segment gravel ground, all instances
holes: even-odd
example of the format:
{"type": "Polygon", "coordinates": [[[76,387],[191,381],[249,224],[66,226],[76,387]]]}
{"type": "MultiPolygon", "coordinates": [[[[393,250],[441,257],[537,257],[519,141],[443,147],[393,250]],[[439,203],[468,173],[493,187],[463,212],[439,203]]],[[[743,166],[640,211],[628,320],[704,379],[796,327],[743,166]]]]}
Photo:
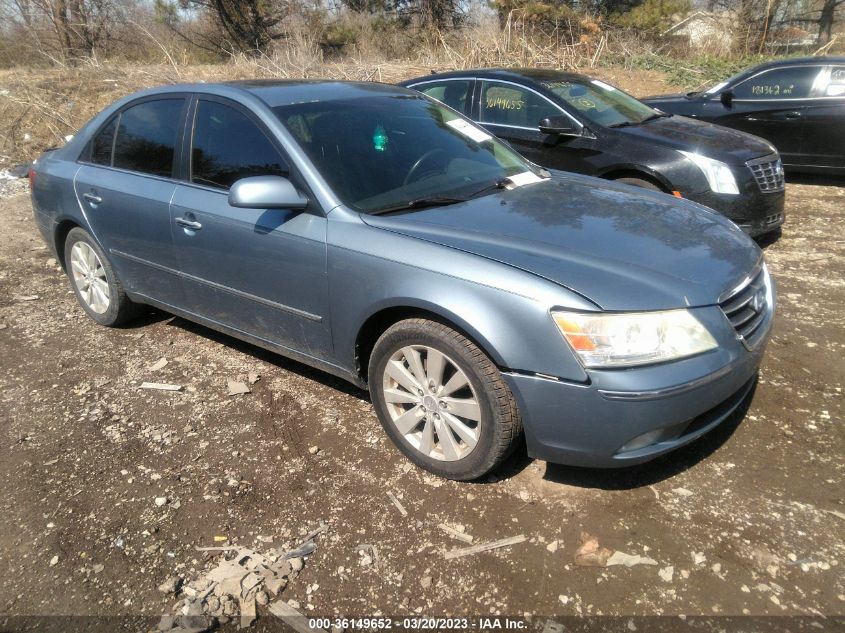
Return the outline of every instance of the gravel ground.
{"type": "MultiPolygon", "coordinates": [[[[262,548],[271,543],[289,548],[322,520],[329,526],[303,568],[280,594],[309,615],[532,615],[539,628],[548,616],[810,616],[815,630],[842,630],[845,607],[845,501],[843,497],[843,446],[845,186],[789,184],[788,221],[781,239],[765,246],[781,296],[774,335],[748,412],[691,446],[640,468],[608,472],[554,466],[518,455],[487,481],[472,484],[443,481],[410,466],[384,437],[366,395],[327,375],[157,311],[125,329],[105,329],[90,323],[77,306],[66,279],[38,236],[27,195],[11,195],[7,181],[0,180],[0,472],[5,483],[0,490],[0,618],[24,615],[161,616],[178,606],[178,598],[157,588],[170,577],[194,578],[220,558],[194,548],[227,543],[262,548]],[[573,564],[584,532],[595,536],[602,547],[654,559],[655,565],[584,567],[573,564]],[[447,561],[443,553],[469,544],[438,527],[442,522],[473,538],[473,545],[524,534],[524,543],[447,561]],[[179,384],[178,393],[138,389],[143,381],[179,384]],[[229,379],[251,382],[249,394],[228,396],[229,379]],[[377,552],[358,553],[359,544],[375,545],[377,552]],[[387,497],[394,493],[406,515],[387,497]]],[[[798,630],[799,619],[772,619],[783,630],[798,630]]],[[[258,629],[273,617],[260,606],[258,629]]]]}

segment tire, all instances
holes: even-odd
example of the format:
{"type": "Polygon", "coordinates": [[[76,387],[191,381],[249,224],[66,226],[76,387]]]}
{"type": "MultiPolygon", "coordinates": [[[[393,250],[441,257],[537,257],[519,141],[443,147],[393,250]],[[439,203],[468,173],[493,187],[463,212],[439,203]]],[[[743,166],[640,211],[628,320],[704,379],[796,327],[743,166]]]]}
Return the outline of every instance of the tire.
{"type": "Polygon", "coordinates": [[[368,378],[371,397],[381,424],[393,443],[415,464],[441,477],[465,481],[479,478],[494,469],[514,450],[522,436],[522,423],[515,399],[494,363],[473,342],[444,324],[419,318],[398,322],[385,331],[375,344],[369,365],[368,378]],[[421,384],[433,379],[437,384],[421,384]],[[424,380],[417,379],[421,372],[424,380]]]}
{"type": "Polygon", "coordinates": [[[664,192],[661,188],[652,182],[643,179],[631,177],[624,177],[613,179],[617,182],[658,192],[664,192]]]}
{"type": "Polygon", "coordinates": [[[69,231],[66,238],[64,251],[65,268],[75,295],[80,305],[89,317],[100,325],[113,327],[124,323],[139,315],[139,306],[128,298],[120,281],[102,250],[93,238],[84,229],[77,227],[69,231]],[[96,259],[91,258],[92,252],[96,259]],[[82,276],[81,281],[76,276],[82,276]]]}

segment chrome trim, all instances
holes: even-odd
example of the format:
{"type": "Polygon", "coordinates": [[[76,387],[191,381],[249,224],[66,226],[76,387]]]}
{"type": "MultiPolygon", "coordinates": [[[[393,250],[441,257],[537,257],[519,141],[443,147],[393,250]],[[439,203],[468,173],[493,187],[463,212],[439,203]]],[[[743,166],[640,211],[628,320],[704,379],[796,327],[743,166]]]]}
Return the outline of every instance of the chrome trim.
{"type": "Polygon", "coordinates": [[[323,316],[314,314],[242,291],[186,273],[113,249],[109,249],[110,253],[118,256],[168,273],[186,279],[250,300],[254,302],[316,322],[322,322],[323,316]]]}
{"type": "Polygon", "coordinates": [[[720,304],[728,300],[743,290],[758,274],[764,262],[762,255],[751,271],[745,278],[731,289],[722,293],[717,300],[717,303],[720,304]]]}
{"type": "Polygon", "coordinates": [[[726,375],[733,370],[733,365],[727,365],[712,373],[694,380],[681,384],[659,389],[643,391],[618,391],[598,389],[598,393],[607,399],[628,401],[635,400],[642,401],[658,399],[676,395],[701,387],[726,375]]]}

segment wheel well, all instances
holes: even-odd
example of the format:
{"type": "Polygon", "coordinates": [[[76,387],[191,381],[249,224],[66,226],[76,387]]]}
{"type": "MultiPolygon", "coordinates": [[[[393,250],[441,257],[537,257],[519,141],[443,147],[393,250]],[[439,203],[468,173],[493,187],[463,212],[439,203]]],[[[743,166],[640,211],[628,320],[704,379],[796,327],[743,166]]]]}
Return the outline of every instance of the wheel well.
{"type": "Polygon", "coordinates": [[[356,338],[355,350],[357,371],[361,379],[366,383],[368,379],[368,368],[372,351],[376,342],[385,331],[397,322],[412,318],[422,318],[443,324],[455,330],[478,346],[488,357],[493,358],[481,343],[463,329],[454,323],[438,314],[425,309],[405,306],[384,309],[370,316],[361,327],[356,338]]]}
{"type": "Polygon", "coordinates": [[[671,193],[670,189],[662,182],[657,178],[645,172],[632,169],[620,169],[602,174],[602,178],[610,180],[616,180],[620,178],[635,178],[649,182],[659,188],[665,193],[671,193]]]}
{"type": "Polygon", "coordinates": [[[60,222],[56,228],[54,238],[54,244],[57,257],[59,263],[64,270],[65,267],[65,255],[64,250],[66,237],[71,230],[79,226],[78,224],[70,220],[65,220],[60,222]]]}

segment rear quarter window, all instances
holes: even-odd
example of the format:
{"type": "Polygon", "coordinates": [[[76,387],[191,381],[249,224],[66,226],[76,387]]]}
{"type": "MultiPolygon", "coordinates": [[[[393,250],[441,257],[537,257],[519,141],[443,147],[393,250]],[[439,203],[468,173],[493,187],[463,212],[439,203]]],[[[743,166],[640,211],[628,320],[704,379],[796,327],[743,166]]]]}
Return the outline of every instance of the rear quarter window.
{"type": "Polygon", "coordinates": [[[114,117],[102,127],[91,141],[86,156],[88,161],[95,164],[109,166],[111,165],[114,136],[117,126],[118,117],[114,117]]]}

